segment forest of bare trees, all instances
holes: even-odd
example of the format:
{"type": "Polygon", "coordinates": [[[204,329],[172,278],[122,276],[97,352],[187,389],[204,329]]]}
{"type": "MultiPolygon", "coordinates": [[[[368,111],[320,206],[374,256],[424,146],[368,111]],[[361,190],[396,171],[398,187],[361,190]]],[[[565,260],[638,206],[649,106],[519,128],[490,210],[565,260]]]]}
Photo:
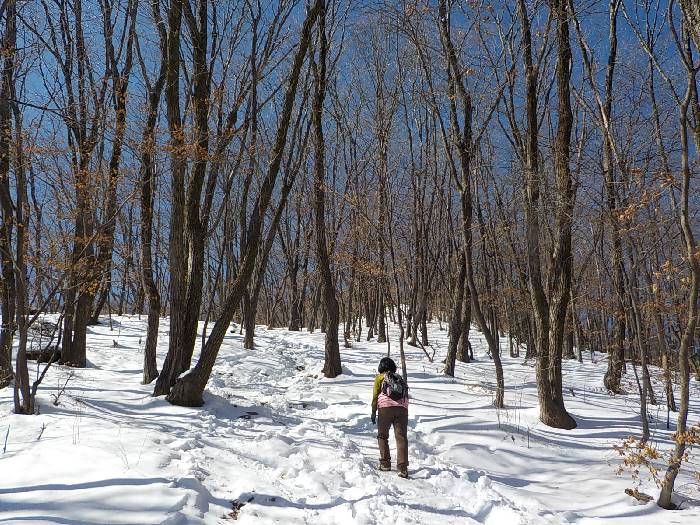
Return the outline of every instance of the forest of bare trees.
{"type": "Polygon", "coordinates": [[[431,361],[435,353],[426,326],[437,322],[450,336],[444,374],[455,375],[455,361],[470,362],[469,330],[482,333],[493,361],[494,404],[503,408],[509,395],[501,364],[502,351],[534,362],[542,423],[569,430],[578,424],[564,406],[562,360],[584,360],[595,353],[607,353],[608,369],[601,382],[612,395],[621,393],[623,374],[634,374],[645,421],[647,404],[664,404],[677,418],[676,443],[658,503],[667,509],[690,436],[687,424],[690,382],[700,380],[698,211],[697,176],[700,151],[700,9],[694,0],[519,0],[515,1],[447,0],[1,0],[0,165],[2,324],[0,335],[0,387],[14,388],[15,412],[31,415],[40,378],[30,382],[27,356],[72,367],[87,367],[91,353],[85,342],[88,327],[124,313],[148,316],[142,381],[174,405],[199,406],[227,331],[244,331],[246,349],[255,347],[255,324],[325,332],[325,376],[342,375],[342,360],[355,341],[375,339],[403,357],[404,344],[420,347],[431,361]],[[41,316],[56,313],[59,321],[39,351],[29,345],[30,333],[47,328],[41,316]],[[158,328],[169,326],[166,358],[157,363],[158,328]],[[650,367],[663,370],[664,390],[652,386],[650,367]],[[387,340],[387,326],[399,326],[399,340],[387,340]]]}

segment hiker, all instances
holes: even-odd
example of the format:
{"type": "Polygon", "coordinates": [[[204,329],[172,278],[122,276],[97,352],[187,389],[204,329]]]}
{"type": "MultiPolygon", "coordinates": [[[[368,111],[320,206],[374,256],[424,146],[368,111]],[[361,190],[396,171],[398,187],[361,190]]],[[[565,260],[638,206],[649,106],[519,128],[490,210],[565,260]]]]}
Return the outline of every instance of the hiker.
{"type": "Polygon", "coordinates": [[[391,458],[388,440],[389,430],[393,424],[397,450],[397,467],[399,477],[408,478],[408,447],[407,436],[408,414],[408,388],[403,378],[396,373],[397,367],[394,361],[388,357],[383,357],[379,363],[377,375],[374,382],[371,419],[373,424],[377,424],[377,410],[378,412],[378,429],[377,436],[380,455],[380,461],[379,470],[386,471],[391,470],[391,458]]]}

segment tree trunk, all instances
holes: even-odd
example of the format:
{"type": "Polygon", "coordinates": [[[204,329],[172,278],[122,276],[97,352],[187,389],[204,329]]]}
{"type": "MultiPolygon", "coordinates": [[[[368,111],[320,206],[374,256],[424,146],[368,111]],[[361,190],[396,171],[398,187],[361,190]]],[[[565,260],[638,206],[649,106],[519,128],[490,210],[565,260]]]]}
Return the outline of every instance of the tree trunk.
{"type": "Polygon", "coordinates": [[[331,378],[336,377],[342,373],[338,336],[339,314],[339,307],[336,295],[335,284],[331,270],[326,238],[325,209],[325,191],[326,187],[325,150],[322,123],[322,115],[326,89],[326,79],[327,55],[328,47],[325,26],[326,11],[325,6],[325,0],[321,0],[321,6],[318,16],[318,38],[317,42],[318,58],[318,63],[311,52],[312,64],[315,81],[315,92],[312,107],[312,124],[315,142],[314,171],[314,204],[316,239],[316,249],[317,261],[321,275],[321,281],[326,315],[325,356],[323,371],[325,377],[331,378]]]}
{"type": "Polygon", "coordinates": [[[257,308],[257,297],[254,304],[249,291],[246,291],[243,296],[243,313],[244,335],[244,348],[249,350],[254,348],[254,336],[257,308]]]}
{"type": "Polygon", "coordinates": [[[387,329],[385,320],[386,310],[384,299],[384,280],[380,279],[377,292],[377,327],[377,343],[387,343],[387,329]]]}
{"type": "MultiPolygon", "coordinates": [[[[482,306],[474,275],[472,222],[473,214],[472,187],[472,159],[475,149],[472,127],[473,109],[471,96],[466,90],[462,76],[463,72],[458,60],[451,38],[446,2],[442,0],[439,6],[439,27],[442,46],[447,59],[450,90],[450,112],[452,139],[459,156],[459,175],[451,154],[447,151],[451,164],[451,171],[457,184],[460,196],[462,226],[461,231],[466,267],[466,279],[471,300],[472,310],[477,322],[487,341],[494,363],[496,374],[496,387],[494,405],[498,408],[503,408],[505,390],[503,372],[498,341],[498,335],[489,328],[482,306]],[[456,102],[457,98],[461,99],[464,113],[462,130],[460,128],[456,102]]],[[[423,302],[421,313],[425,316],[425,306],[423,302]]]]}
{"type": "Polygon", "coordinates": [[[183,4],[183,0],[171,0],[168,11],[167,22],[167,50],[165,96],[167,118],[170,136],[171,206],[168,246],[169,258],[169,292],[170,328],[167,354],[154,388],[154,396],[168,394],[182,371],[182,351],[185,344],[184,335],[187,307],[186,301],[187,283],[186,269],[188,248],[185,236],[184,220],[185,216],[185,183],[184,134],[180,106],[180,47],[183,4]]]}
{"type": "Polygon", "coordinates": [[[449,338],[447,357],[445,363],[444,374],[454,377],[455,363],[457,357],[460,338],[462,334],[462,308],[464,300],[466,268],[463,251],[459,258],[459,272],[452,300],[452,310],[450,319],[449,338]]]}
{"type": "Polygon", "coordinates": [[[624,299],[625,295],[624,270],[617,205],[618,184],[616,180],[613,158],[613,139],[609,125],[612,117],[612,109],[614,76],[617,54],[617,18],[619,2],[615,0],[610,2],[609,17],[609,49],[605,85],[605,101],[602,108],[603,144],[603,166],[606,196],[611,227],[612,246],[613,286],[616,308],[613,316],[614,324],[614,347],[608,350],[608,368],[604,377],[604,386],[613,393],[621,393],[620,386],[625,357],[624,350],[626,328],[624,299]]]}
{"type": "Polygon", "coordinates": [[[474,359],[472,348],[469,339],[471,324],[471,297],[468,288],[465,287],[465,291],[463,295],[462,315],[461,319],[460,336],[457,356],[457,360],[464,363],[468,363],[474,359]]]}
{"type": "Polygon", "coordinates": [[[696,48],[700,50],[700,4],[695,0],[680,0],[680,5],[687,22],[688,28],[695,44],[696,48]]]}
{"type": "MultiPolygon", "coordinates": [[[[0,227],[0,263],[2,275],[2,299],[0,338],[0,389],[10,384],[14,376],[12,365],[13,342],[16,318],[16,308],[21,300],[18,296],[16,288],[16,277],[15,259],[12,252],[15,217],[15,206],[12,200],[10,181],[10,164],[11,158],[10,147],[12,140],[11,100],[14,99],[14,66],[16,39],[16,5],[14,0],[10,0],[6,6],[7,12],[2,43],[2,75],[0,79],[0,207],[2,214],[2,223],[0,227]]],[[[27,368],[24,362],[23,372],[27,368]]],[[[19,370],[21,363],[16,363],[19,370]]]]}
{"type": "MultiPolygon", "coordinates": [[[[11,125],[9,93],[11,78],[12,73],[7,70],[12,68],[12,58],[4,60],[2,83],[2,99],[0,99],[0,201],[2,213],[2,223],[0,227],[0,261],[2,276],[2,308],[1,312],[2,320],[2,325],[0,329],[0,389],[9,385],[14,376],[12,367],[13,340],[15,329],[15,316],[16,300],[14,257],[12,251],[14,225],[15,221],[10,182],[10,155],[11,125]]],[[[3,57],[10,49],[9,27],[7,25],[3,41],[3,57]]],[[[14,1],[10,6],[14,11],[14,1]]],[[[10,52],[15,53],[13,47],[10,52]]]]}
{"type": "Polygon", "coordinates": [[[375,315],[375,310],[373,306],[373,301],[371,297],[371,288],[364,289],[365,320],[366,318],[367,335],[366,340],[370,341],[374,338],[375,315]]]}
{"type": "MultiPolygon", "coordinates": [[[[699,318],[698,297],[700,290],[700,262],[698,258],[698,249],[692,228],[689,207],[691,171],[689,157],[688,130],[688,107],[693,100],[693,112],[696,117],[700,113],[696,88],[696,70],[689,68],[687,72],[688,82],[685,98],[679,110],[680,117],[682,193],[681,200],[680,222],[685,243],[686,255],[691,270],[691,280],[689,290],[687,323],[682,335],[678,358],[680,389],[680,402],[675,439],[675,448],[663,480],[657,505],[667,509],[672,508],[672,496],[676,478],[680,470],[688,444],[686,435],[690,393],[690,350],[694,340],[699,318]]],[[[695,128],[694,135],[696,153],[700,147],[700,131],[695,128]]],[[[686,55],[685,60],[690,60],[686,55]]]]}
{"type": "Polygon", "coordinates": [[[293,264],[290,270],[290,286],[291,290],[290,305],[290,317],[288,329],[290,331],[300,331],[301,327],[301,315],[299,286],[297,282],[298,272],[298,265],[293,264]]]}
{"type": "Polygon", "coordinates": [[[146,340],[144,349],[143,384],[151,384],[158,376],[156,355],[161,308],[161,297],[154,278],[153,249],[153,219],[156,170],[154,169],[155,129],[160,101],[166,77],[167,60],[166,39],[157,3],[151,3],[154,23],[159,34],[161,55],[158,76],[154,84],[147,80],[148,100],[147,120],[143,130],[140,172],[140,235],[141,249],[140,260],[141,278],[148,303],[148,315],[146,340]]]}
{"type": "Polygon", "coordinates": [[[29,321],[28,316],[28,285],[26,258],[28,241],[27,232],[29,226],[27,190],[22,130],[22,114],[16,101],[15,81],[17,32],[16,28],[17,10],[15,0],[11,0],[7,3],[5,16],[6,24],[2,46],[3,65],[0,110],[0,127],[4,137],[0,141],[0,165],[2,169],[0,176],[5,175],[4,162],[9,162],[9,144],[4,143],[14,137],[16,195],[15,215],[16,233],[15,245],[14,286],[16,306],[15,311],[15,324],[19,333],[19,340],[16,361],[14,392],[14,411],[18,414],[35,414],[35,397],[30,388],[27,360],[27,345],[29,321]],[[12,113],[14,113],[15,133],[12,138],[12,113]]]}
{"type": "Polygon", "coordinates": [[[551,0],[550,8],[557,23],[557,49],[558,57],[556,75],[558,102],[558,123],[554,150],[557,198],[554,219],[556,226],[547,291],[546,295],[543,282],[540,246],[542,239],[539,216],[541,175],[539,164],[537,101],[538,72],[533,63],[530,24],[524,0],[518,0],[518,14],[523,30],[523,51],[525,63],[527,134],[525,141],[525,163],[526,185],[525,213],[528,262],[528,281],[535,323],[534,341],[537,353],[537,363],[536,374],[541,422],[554,428],[571,429],[576,427],[576,423],[565,409],[562,390],[561,365],[564,323],[570,294],[571,278],[571,227],[574,197],[569,164],[571,129],[573,120],[570,101],[570,77],[571,51],[569,41],[568,16],[565,0],[551,0]]]}

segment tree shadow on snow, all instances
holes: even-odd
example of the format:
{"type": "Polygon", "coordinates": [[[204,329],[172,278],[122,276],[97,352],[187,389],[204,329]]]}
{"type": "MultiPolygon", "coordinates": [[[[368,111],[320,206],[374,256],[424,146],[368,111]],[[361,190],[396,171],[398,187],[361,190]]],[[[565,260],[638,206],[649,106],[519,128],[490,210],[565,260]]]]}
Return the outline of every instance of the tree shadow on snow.
{"type": "Polygon", "coordinates": [[[114,478],[88,482],[69,484],[53,484],[35,485],[6,488],[0,487],[0,494],[11,494],[24,493],[38,491],[76,490],[96,488],[104,488],[110,486],[143,486],[155,484],[169,484],[171,480],[164,478],[114,478]]]}
{"type": "MultiPolygon", "coordinates": [[[[95,525],[95,521],[87,521],[77,520],[73,518],[66,518],[50,515],[37,515],[33,516],[21,516],[6,518],[0,518],[0,523],[15,524],[25,522],[32,524],[39,523],[49,523],[63,525],[95,525]]],[[[143,525],[141,522],[135,521],[130,523],[125,522],[121,525],[143,525]]]]}
{"type": "Polygon", "coordinates": [[[326,503],[297,503],[278,495],[272,495],[257,493],[242,493],[235,501],[248,501],[250,505],[256,505],[265,507],[288,508],[292,508],[302,510],[326,510],[335,508],[347,504],[355,504],[361,501],[374,497],[368,494],[356,499],[350,500],[340,497],[326,503]]]}

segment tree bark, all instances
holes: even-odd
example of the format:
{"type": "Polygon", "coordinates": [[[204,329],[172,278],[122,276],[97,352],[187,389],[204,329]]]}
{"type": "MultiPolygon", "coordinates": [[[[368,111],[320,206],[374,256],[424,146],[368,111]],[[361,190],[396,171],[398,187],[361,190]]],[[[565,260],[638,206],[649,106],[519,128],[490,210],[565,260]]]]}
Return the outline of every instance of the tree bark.
{"type": "MultiPolygon", "coordinates": [[[[696,329],[700,315],[698,307],[698,295],[700,291],[700,262],[698,258],[698,249],[692,228],[689,206],[691,172],[689,156],[688,131],[688,107],[693,101],[693,112],[696,120],[700,111],[696,87],[696,71],[693,67],[687,71],[688,83],[685,97],[679,109],[679,124],[681,140],[681,175],[682,173],[680,223],[685,243],[686,256],[690,267],[691,279],[689,290],[687,323],[682,335],[678,358],[680,390],[679,400],[680,404],[675,435],[675,447],[672,458],[665,473],[658,501],[659,506],[668,509],[674,507],[671,500],[676,479],[684,459],[687,446],[687,421],[689,409],[690,385],[690,350],[695,338],[696,329]]],[[[696,153],[700,147],[700,130],[694,128],[694,138],[696,153]]],[[[687,55],[691,54],[686,50],[687,55]]]]}
{"type": "Polygon", "coordinates": [[[687,25],[693,40],[697,49],[700,50],[700,3],[696,0],[680,0],[681,9],[687,22],[687,25]]]}
{"type": "Polygon", "coordinates": [[[322,0],[319,12],[317,29],[318,35],[317,45],[318,55],[318,61],[312,56],[312,68],[314,72],[315,84],[315,90],[312,108],[312,124],[314,135],[314,205],[316,240],[316,253],[318,266],[320,271],[326,317],[325,325],[325,358],[323,370],[325,377],[331,378],[336,377],[342,373],[338,336],[339,314],[339,307],[336,295],[335,282],[331,271],[326,236],[325,209],[326,170],[325,165],[325,148],[322,124],[323,106],[326,92],[327,74],[327,59],[328,45],[325,30],[325,21],[326,15],[325,0],[322,0]]]}
{"type": "Polygon", "coordinates": [[[187,284],[186,279],[187,254],[189,249],[187,245],[183,218],[185,217],[185,183],[184,134],[180,106],[180,47],[182,20],[183,0],[171,0],[167,17],[167,48],[165,97],[167,118],[170,137],[171,204],[168,255],[169,253],[169,292],[170,328],[167,354],[154,388],[154,396],[167,395],[182,371],[182,352],[185,345],[184,334],[187,308],[186,301],[187,284]]]}
{"type": "Polygon", "coordinates": [[[471,299],[468,287],[465,287],[465,291],[463,295],[463,299],[461,323],[460,338],[458,344],[457,360],[464,363],[469,363],[474,357],[469,337],[471,325],[471,299]]]}
{"type": "MultiPolygon", "coordinates": [[[[147,118],[142,135],[142,145],[140,171],[140,183],[141,187],[140,200],[140,234],[141,254],[140,258],[141,278],[148,302],[148,312],[147,331],[144,352],[144,360],[142,384],[149,384],[158,377],[156,355],[161,308],[161,297],[153,273],[153,219],[156,172],[154,164],[155,138],[155,128],[158,116],[158,109],[166,77],[167,38],[160,13],[158,0],[151,0],[151,11],[160,40],[161,57],[158,76],[154,84],[147,80],[148,100],[147,118]]],[[[147,78],[145,67],[142,62],[143,76],[147,78]]]]}
{"type": "Polygon", "coordinates": [[[2,39],[2,72],[0,88],[0,207],[2,214],[2,223],[0,227],[0,257],[2,293],[2,325],[0,329],[0,389],[10,384],[14,376],[12,365],[13,342],[15,329],[15,317],[17,301],[14,256],[12,252],[15,217],[15,205],[12,199],[10,180],[10,167],[11,161],[10,146],[12,139],[12,130],[10,101],[13,82],[16,31],[15,24],[15,16],[16,8],[14,0],[7,4],[7,16],[2,39]]]}
{"type": "Polygon", "coordinates": [[[459,257],[459,271],[452,299],[452,308],[450,320],[448,350],[445,364],[444,373],[449,376],[454,376],[455,368],[455,364],[459,348],[459,343],[462,333],[462,324],[463,318],[462,311],[465,291],[466,267],[463,250],[459,257]]]}

